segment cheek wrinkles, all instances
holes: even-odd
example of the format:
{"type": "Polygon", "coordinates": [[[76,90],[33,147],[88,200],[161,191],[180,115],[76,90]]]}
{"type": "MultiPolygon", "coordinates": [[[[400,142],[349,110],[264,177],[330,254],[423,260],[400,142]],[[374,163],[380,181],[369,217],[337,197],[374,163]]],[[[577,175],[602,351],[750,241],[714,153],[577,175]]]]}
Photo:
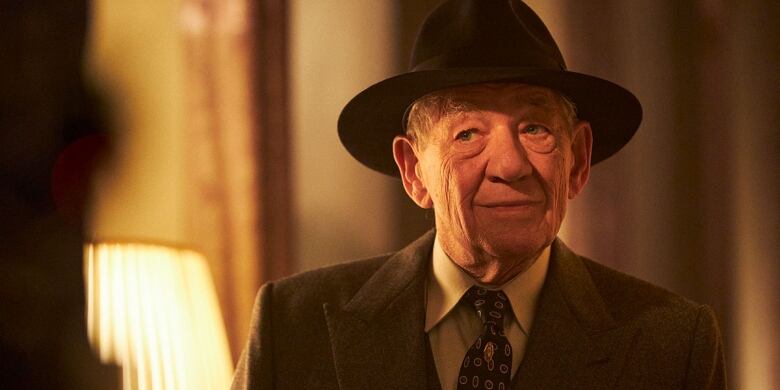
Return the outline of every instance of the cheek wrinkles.
{"type": "Polygon", "coordinates": [[[565,213],[567,188],[568,180],[567,181],[568,172],[564,159],[560,152],[556,152],[554,160],[549,163],[548,171],[543,173],[546,177],[546,182],[550,196],[548,209],[551,213],[551,220],[547,221],[554,227],[560,224],[565,213]]]}
{"type": "Polygon", "coordinates": [[[445,204],[443,206],[446,210],[446,216],[451,233],[461,236],[467,232],[465,220],[464,210],[467,206],[467,198],[462,190],[462,179],[458,164],[462,162],[450,155],[443,159],[440,173],[442,181],[442,197],[445,204]]]}
{"type": "Polygon", "coordinates": [[[458,214],[456,205],[460,203],[457,199],[457,193],[455,184],[452,176],[453,170],[452,158],[444,158],[442,164],[440,174],[442,182],[442,195],[448,219],[449,219],[451,224],[458,220],[458,214]]]}

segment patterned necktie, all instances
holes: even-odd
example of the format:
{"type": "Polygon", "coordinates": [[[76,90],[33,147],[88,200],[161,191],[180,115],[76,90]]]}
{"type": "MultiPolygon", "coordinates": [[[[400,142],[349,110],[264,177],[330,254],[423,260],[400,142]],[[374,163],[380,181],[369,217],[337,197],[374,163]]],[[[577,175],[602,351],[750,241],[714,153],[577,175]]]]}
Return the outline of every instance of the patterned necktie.
{"type": "Polygon", "coordinates": [[[507,297],[502,291],[494,291],[474,286],[464,294],[462,301],[474,307],[483,325],[482,333],[468,350],[460,368],[458,380],[458,390],[475,389],[500,390],[509,390],[511,381],[512,348],[504,332],[503,323],[505,309],[509,304],[507,297]]]}

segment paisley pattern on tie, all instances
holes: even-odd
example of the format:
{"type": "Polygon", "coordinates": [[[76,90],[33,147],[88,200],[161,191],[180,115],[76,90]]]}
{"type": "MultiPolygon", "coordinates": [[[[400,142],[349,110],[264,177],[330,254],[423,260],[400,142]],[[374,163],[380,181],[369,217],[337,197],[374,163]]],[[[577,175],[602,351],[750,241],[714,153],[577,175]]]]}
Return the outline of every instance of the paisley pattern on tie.
{"type": "Polygon", "coordinates": [[[483,325],[482,332],[467,352],[460,369],[458,380],[458,390],[475,389],[498,390],[509,390],[511,381],[512,349],[503,328],[505,309],[509,304],[508,299],[502,290],[495,291],[473,286],[464,295],[461,300],[474,308],[483,325]]]}

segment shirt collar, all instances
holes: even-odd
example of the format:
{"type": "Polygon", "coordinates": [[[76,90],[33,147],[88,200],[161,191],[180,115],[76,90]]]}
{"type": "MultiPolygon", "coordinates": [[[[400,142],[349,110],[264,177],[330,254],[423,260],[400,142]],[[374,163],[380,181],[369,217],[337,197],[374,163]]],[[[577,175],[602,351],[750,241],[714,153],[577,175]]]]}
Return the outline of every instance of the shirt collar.
{"type": "MultiPolygon", "coordinates": [[[[434,241],[432,256],[432,269],[428,276],[426,298],[426,311],[425,332],[429,331],[439,323],[457,304],[465,292],[473,285],[481,285],[451,260],[441,247],[437,235],[434,241]]],[[[535,311],[536,302],[544,282],[549,264],[550,248],[548,245],[531,267],[500,287],[509,298],[513,312],[522,329],[526,332],[531,328],[535,311]]]]}

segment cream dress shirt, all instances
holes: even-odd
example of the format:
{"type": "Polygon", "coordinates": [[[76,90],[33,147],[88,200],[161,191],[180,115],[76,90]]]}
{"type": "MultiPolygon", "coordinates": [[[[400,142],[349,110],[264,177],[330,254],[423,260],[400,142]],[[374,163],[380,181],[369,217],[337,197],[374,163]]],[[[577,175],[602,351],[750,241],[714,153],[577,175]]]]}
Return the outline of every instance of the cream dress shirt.
{"type": "MultiPolygon", "coordinates": [[[[434,242],[432,258],[432,270],[429,274],[426,286],[426,311],[425,330],[429,337],[438,376],[443,390],[457,389],[457,379],[462,361],[467,351],[482,331],[482,325],[473,308],[459,302],[463,294],[473,285],[479,285],[491,289],[497,287],[482,285],[467,274],[442,250],[437,237],[434,242]]],[[[522,360],[535,313],[536,303],[547,273],[550,250],[549,245],[529,269],[498,288],[502,289],[509,298],[512,310],[506,313],[504,328],[512,347],[512,377],[515,374],[522,360]]]]}

